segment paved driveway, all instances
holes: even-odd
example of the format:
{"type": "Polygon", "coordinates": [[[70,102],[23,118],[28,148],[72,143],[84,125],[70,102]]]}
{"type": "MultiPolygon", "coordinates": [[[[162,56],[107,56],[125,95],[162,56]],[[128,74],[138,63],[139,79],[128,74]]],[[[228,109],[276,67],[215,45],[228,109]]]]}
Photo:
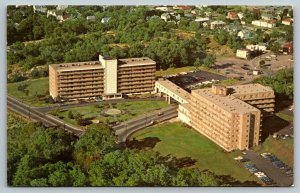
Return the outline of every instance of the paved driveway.
{"type": "Polygon", "coordinates": [[[291,186],[293,183],[293,178],[288,176],[281,170],[275,167],[272,163],[261,156],[257,153],[251,150],[247,150],[246,153],[245,158],[246,158],[250,159],[252,163],[254,163],[259,170],[263,172],[269,177],[276,183],[276,186],[283,186],[281,187],[291,186]]]}

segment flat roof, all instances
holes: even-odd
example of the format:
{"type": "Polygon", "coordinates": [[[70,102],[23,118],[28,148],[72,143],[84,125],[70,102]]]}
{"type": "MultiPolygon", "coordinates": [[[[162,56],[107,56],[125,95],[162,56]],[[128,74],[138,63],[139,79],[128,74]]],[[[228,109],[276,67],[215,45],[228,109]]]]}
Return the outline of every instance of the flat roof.
{"type": "Polygon", "coordinates": [[[190,93],[178,86],[172,82],[166,79],[164,80],[159,80],[155,82],[161,85],[173,93],[185,100],[186,100],[187,102],[190,97],[190,93]]]}
{"type": "Polygon", "coordinates": [[[229,95],[225,96],[213,94],[211,91],[211,88],[207,89],[202,89],[192,90],[192,95],[198,95],[212,102],[212,103],[228,112],[233,113],[244,113],[248,112],[259,111],[258,109],[239,99],[233,96],[229,95]]]}
{"type": "Polygon", "coordinates": [[[122,59],[118,59],[118,65],[122,66],[120,67],[125,66],[123,67],[128,66],[145,65],[152,65],[157,63],[151,59],[147,57],[141,57],[139,58],[130,58],[122,59]]]}
{"type": "Polygon", "coordinates": [[[265,92],[274,92],[272,88],[267,86],[264,86],[260,84],[247,84],[243,85],[239,85],[231,86],[227,86],[227,88],[232,89],[233,89],[233,93],[231,93],[232,95],[247,94],[253,94],[265,92]]]}
{"type": "Polygon", "coordinates": [[[104,68],[99,61],[87,61],[85,62],[78,62],[66,63],[56,64],[52,64],[48,65],[59,71],[66,71],[81,70],[85,70],[99,68],[104,68]]]}

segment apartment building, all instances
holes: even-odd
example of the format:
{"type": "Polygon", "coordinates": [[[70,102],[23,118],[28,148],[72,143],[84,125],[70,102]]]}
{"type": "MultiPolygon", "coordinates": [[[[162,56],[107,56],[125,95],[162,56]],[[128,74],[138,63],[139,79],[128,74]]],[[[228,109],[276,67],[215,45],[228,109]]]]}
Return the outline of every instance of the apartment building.
{"type": "Polygon", "coordinates": [[[84,98],[104,97],[102,99],[121,98],[123,94],[145,93],[154,91],[155,79],[156,63],[149,58],[145,57],[140,58],[118,59],[106,57],[99,55],[99,61],[80,62],[74,63],[55,64],[49,65],[49,88],[50,94],[54,100],[60,99],[65,100],[84,98]]]}

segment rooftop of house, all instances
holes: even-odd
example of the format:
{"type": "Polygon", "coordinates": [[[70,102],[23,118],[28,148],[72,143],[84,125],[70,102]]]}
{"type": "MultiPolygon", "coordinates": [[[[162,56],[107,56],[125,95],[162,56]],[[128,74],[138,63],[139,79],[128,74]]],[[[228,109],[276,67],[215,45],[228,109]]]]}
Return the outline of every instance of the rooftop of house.
{"type": "Polygon", "coordinates": [[[225,22],[221,21],[217,20],[219,21],[214,21],[210,23],[212,24],[227,24],[225,22]]]}

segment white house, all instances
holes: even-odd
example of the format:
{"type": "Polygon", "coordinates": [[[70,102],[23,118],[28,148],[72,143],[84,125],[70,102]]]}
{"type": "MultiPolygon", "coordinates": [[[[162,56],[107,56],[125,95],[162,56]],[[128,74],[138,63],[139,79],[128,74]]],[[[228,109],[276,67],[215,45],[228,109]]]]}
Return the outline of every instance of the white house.
{"type": "Polygon", "coordinates": [[[222,28],[227,24],[225,22],[221,21],[213,21],[212,23],[211,21],[210,28],[211,29],[218,29],[222,28]]]}
{"type": "Polygon", "coordinates": [[[241,19],[245,16],[244,15],[242,12],[240,12],[237,14],[240,20],[241,19]]]}
{"type": "Polygon", "coordinates": [[[261,27],[272,28],[276,26],[276,21],[274,20],[268,21],[258,20],[254,20],[253,22],[252,20],[252,25],[258,26],[261,27]]]}
{"type": "Polygon", "coordinates": [[[244,29],[240,31],[239,31],[237,35],[239,37],[242,39],[246,39],[250,38],[252,34],[249,30],[244,29]]]}
{"type": "Polygon", "coordinates": [[[250,51],[246,49],[237,49],[236,53],[236,57],[244,59],[248,59],[250,55],[250,51]]]}
{"type": "Polygon", "coordinates": [[[161,19],[162,19],[166,22],[170,20],[171,20],[171,15],[168,13],[164,13],[161,15],[161,19]]]}
{"type": "Polygon", "coordinates": [[[88,21],[96,21],[96,17],[94,16],[87,16],[86,19],[88,21]]]}
{"type": "Polygon", "coordinates": [[[101,19],[101,23],[108,23],[111,18],[112,17],[105,17],[101,19]]]}
{"type": "Polygon", "coordinates": [[[210,19],[207,17],[203,17],[205,18],[196,18],[195,21],[201,23],[208,22],[210,19]]]}
{"type": "Polygon", "coordinates": [[[293,23],[293,18],[285,18],[287,19],[283,19],[282,22],[283,25],[292,25],[293,23]]]}
{"type": "Polygon", "coordinates": [[[267,48],[266,44],[262,43],[256,45],[250,44],[246,45],[246,49],[250,50],[251,51],[260,50],[258,51],[266,52],[267,48]]]}

